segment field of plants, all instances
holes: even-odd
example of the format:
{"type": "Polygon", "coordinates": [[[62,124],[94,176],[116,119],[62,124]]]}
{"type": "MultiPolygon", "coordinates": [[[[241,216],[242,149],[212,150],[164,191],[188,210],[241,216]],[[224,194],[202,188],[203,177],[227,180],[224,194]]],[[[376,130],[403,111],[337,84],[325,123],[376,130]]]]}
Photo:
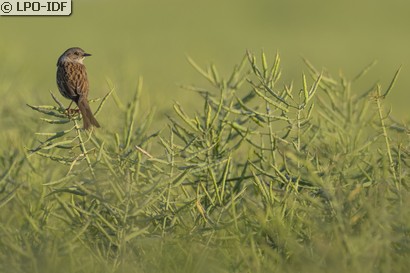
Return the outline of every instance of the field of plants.
{"type": "Polygon", "coordinates": [[[381,3],[366,1],[357,5],[358,12],[340,3],[330,6],[324,1],[286,3],[282,1],[215,1],[196,5],[186,0],[178,0],[171,4],[164,1],[124,1],[121,7],[106,0],[98,7],[91,1],[76,2],[71,17],[0,17],[0,112],[0,272],[122,273],[159,272],[257,272],[407,272],[410,267],[410,152],[407,90],[410,83],[406,66],[410,55],[403,48],[410,45],[401,33],[406,23],[401,15],[405,10],[397,0],[390,3],[393,13],[381,3]],[[70,46],[80,46],[94,55],[85,61],[91,85],[90,104],[103,128],[83,131],[81,115],[67,115],[68,101],[60,95],[55,83],[55,62],[61,53],[70,46]],[[385,12],[391,20],[378,20],[385,12]],[[338,69],[345,64],[347,73],[338,69]]]}
{"type": "Polygon", "coordinates": [[[52,93],[53,105],[29,106],[39,119],[53,126],[46,132],[37,132],[24,156],[15,152],[1,155],[1,266],[7,272],[313,272],[371,272],[404,272],[409,265],[409,222],[408,205],[409,131],[406,125],[392,119],[384,105],[384,99],[391,92],[400,70],[396,72],[388,87],[376,85],[361,93],[352,92],[352,86],[366,74],[367,68],[352,79],[334,78],[317,70],[308,62],[309,73],[293,84],[281,84],[280,56],[269,62],[263,52],[259,57],[249,51],[228,78],[221,77],[214,65],[202,69],[191,59],[192,66],[209,82],[206,86],[185,85],[204,105],[191,116],[184,110],[184,106],[176,103],[165,128],[151,132],[154,112],[139,112],[140,96],[144,89],[141,79],[131,102],[126,104],[116,98],[114,89],[95,102],[97,116],[108,100],[114,100],[123,113],[123,121],[118,132],[82,131],[77,117],[66,117],[64,104],[52,93]]]}

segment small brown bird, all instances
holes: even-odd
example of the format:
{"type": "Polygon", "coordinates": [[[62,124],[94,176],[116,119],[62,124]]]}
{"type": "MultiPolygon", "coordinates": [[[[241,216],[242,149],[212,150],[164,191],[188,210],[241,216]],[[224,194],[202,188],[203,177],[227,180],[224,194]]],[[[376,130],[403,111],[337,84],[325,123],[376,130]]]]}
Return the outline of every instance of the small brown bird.
{"type": "Polygon", "coordinates": [[[73,47],[66,50],[59,58],[57,64],[57,72],[56,77],[59,90],[62,96],[71,100],[76,103],[82,116],[84,129],[89,130],[91,126],[100,127],[92,112],[88,102],[89,84],[85,65],[83,63],[84,58],[92,54],[85,53],[83,49],[77,47],[73,47]]]}

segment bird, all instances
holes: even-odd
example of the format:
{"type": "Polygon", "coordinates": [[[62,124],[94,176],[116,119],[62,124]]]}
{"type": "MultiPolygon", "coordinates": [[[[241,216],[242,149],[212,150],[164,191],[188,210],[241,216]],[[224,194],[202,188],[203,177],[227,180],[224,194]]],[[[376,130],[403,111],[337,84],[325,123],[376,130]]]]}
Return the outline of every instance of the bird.
{"type": "Polygon", "coordinates": [[[89,87],[89,83],[85,65],[83,64],[84,58],[92,55],[87,53],[82,49],[78,47],[73,47],[68,49],[58,58],[56,78],[58,88],[62,96],[68,99],[73,100],[67,110],[70,108],[72,102],[76,103],[83,119],[83,128],[88,131],[93,125],[99,129],[100,125],[94,116],[89,105],[88,99],[89,87]]]}

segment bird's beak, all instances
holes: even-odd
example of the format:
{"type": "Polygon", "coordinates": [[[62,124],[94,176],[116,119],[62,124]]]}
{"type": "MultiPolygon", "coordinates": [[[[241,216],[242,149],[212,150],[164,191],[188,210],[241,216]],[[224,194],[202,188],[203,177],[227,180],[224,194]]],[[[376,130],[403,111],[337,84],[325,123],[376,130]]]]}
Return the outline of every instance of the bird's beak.
{"type": "Polygon", "coordinates": [[[91,56],[92,56],[92,54],[86,53],[83,54],[84,57],[91,56]]]}

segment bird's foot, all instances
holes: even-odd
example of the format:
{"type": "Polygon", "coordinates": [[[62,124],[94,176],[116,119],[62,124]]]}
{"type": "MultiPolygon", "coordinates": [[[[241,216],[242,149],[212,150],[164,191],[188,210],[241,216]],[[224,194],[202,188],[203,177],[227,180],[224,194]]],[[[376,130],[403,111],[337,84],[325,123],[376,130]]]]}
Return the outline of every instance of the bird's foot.
{"type": "Polygon", "coordinates": [[[68,108],[65,110],[65,114],[69,117],[71,117],[79,113],[79,109],[72,109],[68,108]]]}

